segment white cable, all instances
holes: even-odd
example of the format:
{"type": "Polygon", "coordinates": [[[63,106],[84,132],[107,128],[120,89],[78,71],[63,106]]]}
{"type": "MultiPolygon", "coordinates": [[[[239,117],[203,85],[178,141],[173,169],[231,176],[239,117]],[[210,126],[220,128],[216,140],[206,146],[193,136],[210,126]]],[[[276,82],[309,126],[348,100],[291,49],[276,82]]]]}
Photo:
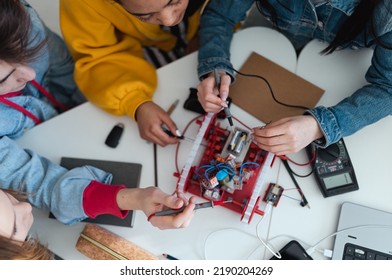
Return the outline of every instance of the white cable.
{"type": "Polygon", "coordinates": [[[254,236],[249,233],[245,232],[246,231],[239,230],[235,228],[226,228],[218,230],[217,230],[210,233],[207,236],[204,243],[204,259],[207,260],[208,260],[207,253],[207,249],[209,246],[207,244],[211,236],[220,232],[227,231],[231,230],[240,232],[241,233],[248,235],[254,238],[254,236]]]}
{"type": "Polygon", "coordinates": [[[355,229],[370,228],[385,228],[392,229],[392,225],[374,225],[371,224],[367,225],[362,225],[351,227],[345,228],[335,232],[323,238],[317,242],[306,251],[310,256],[315,250],[318,245],[325,240],[329,238],[344,232],[351,231],[355,229]]]}
{"type": "MultiPolygon", "coordinates": [[[[258,228],[262,221],[264,217],[266,217],[273,210],[273,206],[272,203],[268,203],[265,208],[263,212],[264,212],[264,214],[256,226],[256,234],[257,238],[267,250],[271,252],[276,258],[280,259],[281,255],[268,241],[264,241],[259,235],[259,233],[258,228]]],[[[225,228],[227,229],[223,229],[212,232],[209,234],[207,236],[204,243],[204,260],[208,260],[207,256],[207,252],[208,244],[209,239],[212,235],[222,231],[231,230],[237,231],[245,234],[250,236],[254,238],[255,237],[251,234],[235,228],[225,228]]],[[[259,245],[249,253],[247,259],[258,249],[262,245],[259,245]]]]}
{"type": "Polygon", "coordinates": [[[323,253],[324,257],[331,259],[332,257],[333,251],[331,250],[325,249],[323,253]]]}
{"type": "Polygon", "coordinates": [[[259,235],[258,227],[264,218],[272,211],[273,207],[273,203],[269,202],[268,202],[264,210],[264,214],[260,220],[256,227],[256,233],[257,237],[259,240],[264,246],[266,248],[273,254],[276,258],[281,259],[281,255],[280,252],[275,249],[268,241],[264,241],[259,235]]]}

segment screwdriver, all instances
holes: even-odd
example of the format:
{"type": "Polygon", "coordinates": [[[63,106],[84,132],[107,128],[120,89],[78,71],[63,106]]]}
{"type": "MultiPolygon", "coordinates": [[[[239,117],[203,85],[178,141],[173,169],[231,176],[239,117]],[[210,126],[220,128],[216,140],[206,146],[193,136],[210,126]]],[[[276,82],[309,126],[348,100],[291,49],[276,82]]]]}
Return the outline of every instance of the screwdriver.
{"type": "MultiPolygon", "coordinates": [[[[228,198],[228,200],[224,201],[212,201],[196,204],[194,210],[212,207],[218,206],[222,205],[226,203],[232,203],[233,199],[232,198],[228,198]]],[[[154,213],[154,216],[165,216],[169,215],[176,214],[183,212],[185,208],[185,206],[182,207],[178,209],[169,209],[161,211],[154,213]]]]}
{"type": "MultiPolygon", "coordinates": [[[[224,107],[224,111],[227,118],[232,131],[234,132],[233,124],[232,115],[228,106],[226,107],[224,107]]],[[[214,72],[215,82],[219,93],[221,83],[220,78],[220,76],[217,69],[214,69],[214,72]]]]}

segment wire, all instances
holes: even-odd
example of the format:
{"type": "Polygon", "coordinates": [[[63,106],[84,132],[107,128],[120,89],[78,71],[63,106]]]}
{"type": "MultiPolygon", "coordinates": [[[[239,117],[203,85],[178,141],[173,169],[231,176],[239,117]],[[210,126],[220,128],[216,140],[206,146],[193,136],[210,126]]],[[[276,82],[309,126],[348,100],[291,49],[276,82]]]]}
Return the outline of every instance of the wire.
{"type": "Polygon", "coordinates": [[[293,171],[289,164],[287,160],[282,159],[283,162],[287,164],[285,164],[287,170],[289,173],[301,178],[304,178],[309,177],[312,173],[313,175],[314,170],[314,166],[313,165],[311,170],[308,174],[302,175],[301,175],[293,171]]]}
{"type": "Polygon", "coordinates": [[[278,157],[283,160],[286,160],[296,165],[301,166],[305,166],[309,165],[314,162],[314,161],[316,158],[316,149],[313,153],[312,157],[308,162],[304,163],[299,163],[294,161],[285,155],[279,156],[278,157]]]}
{"type": "Polygon", "coordinates": [[[254,169],[255,168],[258,168],[260,165],[258,163],[254,162],[246,162],[242,164],[241,165],[239,173],[239,177],[242,178],[243,169],[245,165],[255,165],[254,169]]]}
{"type": "MultiPolygon", "coordinates": [[[[260,241],[263,246],[276,257],[280,259],[281,257],[280,253],[269,242],[264,240],[260,237],[258,228],[261,223],[262,222],[264,217],[265,217],[270,211],[271,213],[273,208],[271,204],[267,204],[266,207],[265,212],[266,214],[261,218],[256,227],[256,236],[258,241],[260,241]]],[[[243,231],[235,228],[224,228],[226,229],[222,229],[209,233],[206,238],[204,244],[204,260],[208,260],[207,252],[207,248],[209,248],[208,243],[211,236],[220,232],[222,232],[230,230],[235,231],[254,237],[252,234],[243,231]]],[[[256,247],[248,254],[247,259],[259,248],[262,246],[260,245],[256,247]]]]}
{"type": "Polygon", "coordinates": [[[287,107],[303,109],[306,110],[310,108],[300,105],[295,105],[284,103],[280,101],[276,98],[273,90],[270,84],[267,79],[259,75],[253,74],[249,74],[243,73],[229,66],[229,68],[238,74],[243,76],[248,77],[258,78],[264,81],[268,87],[272,97],[275,102],[279,104],[287,107]]]}
{"type": "MultiPolygon", "coordinates": [[[[276,239],[283,237],[287,238],[289,240],[296,240],[301,243],[302,246],[310,248],[312,245],[298,238],[291,235],[285,234],[279,234],[267,240],[270,242],[271,242],[276,239]]],[[[322,254],[323,252],[323,250],[319,249],[315,249],[315,251],[322,254]]]]}
{"type": "Polygon", "coordinates": [[[281,195],[283,196],[290,199],[300,202],[303,200],[299,199],[283,194],[281,195]]]}
{"type": "MultiPolygon", "coordinates": [[[[175,161],[176,171],[179,175],[180,174],[180,170],[178,162],[178,157],[179,149],[181,142],[182,141],[179,141],[176,147],[175,156],[175,161]]],[[[182,132],[182,135],[185,135],[186,132],[189,128],[192,123],[203,117],[203,115],[199,115],[190,120],[182,132]]]]}
{"type": "Polygon", "coordinates": [[[232,118],[234,119],[244,127],[251,131],[252,129],[237,118],[233,116],[232,118]]]}
{"type": "Polygon", "coordinates": [[[345,228],[335,232],[321,239],[308,249],[307,252],[310,255],[316,250],[317,246],[325,240],[329,238],[344,232],[351,231],[355,229],[372,228],[384,228],[391,229],[392,231],[392,225],[380,225],[374,224],[376,225],[368,224],[366,225],[362,225],[345,228]]]}
{"type": "Polygon", "coordinates": [[[287,161],[285,160],[281,160],[283,164],[286,168],[293,182],[299,193],[301,197],[301,201],[300,204],[302,207],[307,206],[310,208],[309,204],[302,190],[294,176],[292,172],[290,167],[289,166],[287,161]]]}

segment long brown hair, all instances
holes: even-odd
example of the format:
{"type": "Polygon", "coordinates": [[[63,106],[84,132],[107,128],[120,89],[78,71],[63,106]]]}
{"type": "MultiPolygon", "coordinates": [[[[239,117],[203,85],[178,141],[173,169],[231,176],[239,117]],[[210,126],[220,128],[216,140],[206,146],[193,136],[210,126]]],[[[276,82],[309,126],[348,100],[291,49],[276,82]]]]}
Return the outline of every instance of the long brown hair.
{"type": "MultiPolygon", "coordinates": [[[[35,237],[28,237],[24,242],[16,241],[6,237],[0,235],[0,260],[47,260],[54,259],[54,255],[47,247],[40,243],[39,239],[35,237]]],[[[10,194],[20,201],[26,200],[28,194],[16,191],[3,189],[1,187],[0,190],[1,190],[10,194]]]]}
{"type": "Polygon", "coordinates": [[[37,57],[42,48],[46,43],[46,39],[32,48],[29,48],[29,43],[35,38],[31,38],[31,21],[29,16],[20,0],[0,0],[0,59],[12,63],[25,63],[30,61],[37,57]]]}
{"type": "Polygon", "coordinates": [[[37,238],[29,237],[26,241],[22,242],[18,242],[2,236],[0,236],[0,260],[50,260],[54,258],[52,253],[48,250],[46,246],[42,245],[37,238]]]}

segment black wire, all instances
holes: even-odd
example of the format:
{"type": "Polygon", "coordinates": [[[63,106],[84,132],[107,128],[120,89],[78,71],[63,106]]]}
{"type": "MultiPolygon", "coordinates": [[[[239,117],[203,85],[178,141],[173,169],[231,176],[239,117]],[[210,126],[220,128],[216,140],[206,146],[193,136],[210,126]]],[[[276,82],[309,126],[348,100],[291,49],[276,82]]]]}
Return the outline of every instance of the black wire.
{"type": "Polygon", "coordinates": [[[267,85],[270,91],[272,97],[275,102],[281,105],[288,107],[297,108],[306,110],[310,108],[301,105],[297,105],[287,104],[280,101],[276,99],[275,95],[270,84],[267,79],[259,75],[253,74],[248,74],[242,73],[235,69],[229,66],[229,68],[238,74],[247,77],[251,77],[258,78],[264,81],[267,85]]]}
{"type": "Polygon", "coordinates": [[[308,177],[313,174],[315,166],[312,162],[311,165],[312,163],[312,168],[310,172],[308,174],[304,175],[296,174],[298,173],[294,172],[288,163],[287,161],[287,167],[289,172],[290,172],[294,175],[301,178],[305,178],[308,177]]]}
{"type": "Polygon", "coordinates": [[[301,197],[301,201],[300,204],[302,207],[307,206],[309,207],[309,204],[302,190],[294,176],[292,172],[291,173],[291,169],[288,164],[287,160],[282,160],[282,162],[289,174],[293,182],[299,193],[301,197]]]}

